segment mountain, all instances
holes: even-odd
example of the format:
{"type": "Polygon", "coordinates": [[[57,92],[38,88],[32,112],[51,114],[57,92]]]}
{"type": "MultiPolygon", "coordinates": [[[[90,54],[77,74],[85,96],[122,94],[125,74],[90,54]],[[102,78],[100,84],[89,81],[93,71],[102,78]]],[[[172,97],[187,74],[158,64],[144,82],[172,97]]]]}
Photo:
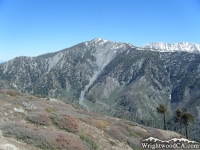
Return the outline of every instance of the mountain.
{"type": "MultiPolygon", "coordinates": [[[[163,49],[155,49],[146,47],[136,47],[128,43],[114,42],[98,38],[90,41],[84,42],[63,50],[54,53],[50,53],[34,57],[17,57],[0,65],[0,86],[6,88],[13,88],[24,93],[29,93],[41,97],[59,98],[66,102],[78,103],[88,110],[104,114],[136,121],[141,123],[154,121],[162,118],[156,111],[156,107],[162,103],[168,108],[167,120],[172,120],[176,109],[180,108],[194,115],[196,122],[200,116],[200,56],[196,51],[190,52],[180,44],[181,49],[170,51],[170,48],[165,53],[163,49]]],[[[194,139],[198,139],[198,132],[194,127],[190,134],[194,139]]],[[[169,122],[168,127],[171,128],[171,122],[169,122]]],[[[197,126],[198,122],[193,123],[197,126]]],[[[163,122],[160,119],[160,124],[163,122]]]]}
{"type": "Polygon", "coordinates": [[[0,95],[0,150],[39,150],[44,149],[53,150],[58,149],[65,150],[63,149],[72,150],[109,150],[113,149],[118,150],[122,150],[141,149],[141,142],[150,137],[158,138],[161,140],[169,140],[173,138],[177,138],[179,139],[183,137],[181,135],[171,131],[166,131],[140,125],[134,122],[122,119],[102,115],[89,112],[76,108],[57,99],[53,98],[46,99],[37,97],[27,94],[20,93],[16,91],[8,89],[4,89],[0,88],[0,95]]]}
{"type": "Polygon", "coordinates": [[[90,81],[93,76],[93,80],[95,80],[95,76],[97,76],[112,59],[123,51],[132,47],[130,44],[113,42],[107,41],[99,38],[91,41],[85,42],[63,50],[58,52],[45,54],[37,57],[18,57],[0,65],[0,86],[15,88],[23,92],[28,92],[34,94],[38,94],[47,95],[53,97],[61,95],[66,95],[70,97],[79,97],[81,92],[90,81]]]}
{"type": "MultiPolygon", "coordinates": [[[[118,117],[126,116],[130,119],[134,117],[146,119],[149,118],[158,118],[157,113],[154,108],[163,102],[168,108],[168,110],[174,110],[178,107],[192,111],[199,117],[199,105],[200,99],[199,94],[200,90],[199,73],[200,56],[199,54],[183,52],[166,53],[162,53],[154,51],[139,51],[134,49],[123,52],[112,60],[105,68],[98,77],[98,78],[89,89],[86,94],[92,97],[96,97],[96,103],[91,103],[91,106],[94,110],[102,108],[104,112],[106,107],[107,112],[118,117]],[[103,107],[99,107],[100,104],[103,107]]],[[[169,115],[173,115],[171,112],[169,115]]]]}
{"type": "Polygon", "coordinates": [[[200,45],[194,43],[184,42],[183,42],[172,44],[161,42],[152,42],[148,44],[147,44],[141,47],[144,48],[155,50],[157,50],[161,52],[169,52],[184,51],[192,53],[199,53],[200,51],[200,45]]]}

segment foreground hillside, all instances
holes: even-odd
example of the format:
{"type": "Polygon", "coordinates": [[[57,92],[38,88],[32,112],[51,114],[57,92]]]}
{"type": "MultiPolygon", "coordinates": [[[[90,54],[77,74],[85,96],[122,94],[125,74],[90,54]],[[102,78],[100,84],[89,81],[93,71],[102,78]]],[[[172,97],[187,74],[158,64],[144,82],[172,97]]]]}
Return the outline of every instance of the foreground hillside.
{"type": "Polygon", "coordinates": [[[112,150],[124,150],[139,149],[141,141],[149,137],[153,137],[165,140],[171,139],[174,137],[180,137],[179,134],[169,131],[165,131],[158,129],[143,126],[133,122],[121,119],[101,115],[83,110],[77,109],[57,99],[44,99],[32,96],[33,95],[24,94],[11,90],[1,88],[0,91],[0,142],[0,150],[30,150],[49,149],[47,150],[56,149],[79,150],[93,150],[99,149],[112,150]]]}

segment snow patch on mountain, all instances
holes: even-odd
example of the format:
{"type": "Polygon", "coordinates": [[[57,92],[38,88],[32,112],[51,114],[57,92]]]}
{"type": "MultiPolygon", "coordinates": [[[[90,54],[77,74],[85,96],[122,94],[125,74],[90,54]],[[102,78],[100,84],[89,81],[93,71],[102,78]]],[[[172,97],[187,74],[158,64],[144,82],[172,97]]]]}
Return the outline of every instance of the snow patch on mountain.
{"type": "Polygon", "coordinates": [[[105,40],[101,38],[96,38],[91,41],[90,42],[97,46],[105,44],[105,43],[109,41],[107,40],[105,40]]]}
{"type": "Polygon", "coordinates": [[[199,53],[200,51],[200,45],[198,44],[186,42],[181,42],[172,44],[168,43],[160,42],[152,42],[150,43],[149,43],[139,48],[141,50],[148,49],[154,51],[165,52],[169,52],[184,51],[192,53],[199,53]]]}

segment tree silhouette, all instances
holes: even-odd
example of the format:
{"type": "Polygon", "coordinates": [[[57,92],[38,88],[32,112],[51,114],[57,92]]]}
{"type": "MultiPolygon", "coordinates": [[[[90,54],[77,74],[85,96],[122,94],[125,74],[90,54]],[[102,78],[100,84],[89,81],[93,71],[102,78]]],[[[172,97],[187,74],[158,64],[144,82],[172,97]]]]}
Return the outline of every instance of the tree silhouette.
{"type": "Polygon", "coordinates": [[[187,113],[184,113],[182,117],[183,124],[185,125],[186,138],[188,138],[188,128],[189,122],[194,122],[194,118],[191,114],[187,113]]]}
{"type": "Polygon", "coordinates": [[[160,104],[160,106],[156,108],[158,113],[162,114],[163,115],[164,125],[164,130],[166,130],[166,122],[165,124],[166,120],[166,116],[167,108],[162,104],[160,104]]]}
{"type": "Polygon", "coordinates": [[[175,122],[179,122],[180,130],[180,134],[182,134],[182,128],[183,118],[182,118],[184,114],[184,111],[180,109],[177,109],[176,111],[175,122]]]}

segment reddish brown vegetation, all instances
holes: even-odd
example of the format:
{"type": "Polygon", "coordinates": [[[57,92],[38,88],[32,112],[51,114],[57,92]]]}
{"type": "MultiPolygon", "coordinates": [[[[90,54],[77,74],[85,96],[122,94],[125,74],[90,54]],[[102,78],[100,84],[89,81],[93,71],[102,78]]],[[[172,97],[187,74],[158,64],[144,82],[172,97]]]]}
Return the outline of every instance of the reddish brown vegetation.
{"type": "Polygon", "coordinates": [[[106,119],[105,120],[109,122],[113,122],[112,123],[116,122],[116,119],[111,117],[106,117],[106,119]]]}
{"type": "Polygon", "coordinates": [[[126,131],[128,130],[121,126],[116,127],[122,132],[120,133],[122,133],[126,136],[130,136],[130,135],[129,131],[126,131]]]}
{"type": "Polygon", "coordinates": [[[93,125],[93,119],[90,117],[83,117],[78,119],[80,119],[80,120],[86,123],[91,125],[92,123],[93,125]]]}
{"type": "Polygon", "coordinates": [[[4,94],[2,93],[4,93],[3,88],[0,87],[0,93],[4,94]]]}
{"type": "Polygon", "coordinates": [[[162,139],[163,137],[162,133],[158,130],[160,129],[149,128],[148,131],[151,135],[154,135],[154,137],[162,139]]]}
{"type": "Polygon", "coordinates": [[[56,141],[57,141],[57,143],[63,147],[65,147],[70,150],[84,150],[85,149],[82,144],[81,145],[78,141],[71,137],[67,137],[61,134],[59,134],[56,141]]]}
{"type": "Polygon", "coordinates": [[[27,119],[32,122],[36,124],[48,126],[47,125],[51,124],[50,123],[50,119],[48,115],[44,112],[38,112],[36,113],[32,113],[27,115],[27,119]]]}
{"type": "Polygon", "coordinates": [[[18,95],[16,91],[14,91],[10,90],[5,93],[11,96],[17,96],[18,95]]]}
{"type": "Polygon", "coordinates": [[[9,122],[6,123],[0,126],[0,130],[1,129],[4,136],[11,137],[21,140],[22,140],[29,144],[33,144],[34,146],[39,147],[43,149],[53,150],[55,149],[59,149],[78,150],[85,150],[85,149],[81,143],[73,137],[63,133],[62,134],[57,132],[44,129],[40,128],[35,128],[29,125],[25,125],[20,123],[9,122]]]}
{"type": "Polygon", "coordinates": [[[61,129],[67,130],[69,132],[74,132],[74,133],[79,131],[79,124],[77,120],[77,119],[74,118],[74,117],[67,115],[66,114],[62,115],[53,114],[51,117],[53,123],[55,124],[61,129]]]}
{"type": "Polygon", "coordinates": [[[122,122],[120,122],[119,121],[115,123],[116,126],[120,126],[126,129],[130,128],[128,127],[130,126],[122,122]]]}
{"type": "Polygon", "coordinates": [[[115,139],[118,139],[119,141],[126,142],[127,140],[126,136],[117,128],[119,127],[114,126],[112,127],[111,127],[105,131],[109,134],[109,135],[115,139]]]}

